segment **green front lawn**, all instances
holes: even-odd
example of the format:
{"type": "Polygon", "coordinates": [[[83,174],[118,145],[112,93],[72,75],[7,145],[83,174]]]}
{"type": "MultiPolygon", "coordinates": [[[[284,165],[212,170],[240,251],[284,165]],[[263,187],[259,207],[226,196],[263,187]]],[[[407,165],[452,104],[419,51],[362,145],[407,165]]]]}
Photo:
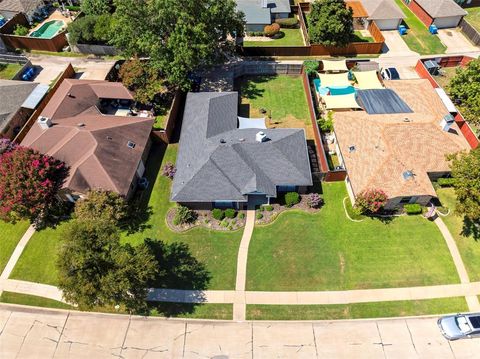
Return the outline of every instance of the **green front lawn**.
{"type": "Polygon", "coordinates": [[[456,196],[453,188],[438,188],[436,191],[439,198],[442,204],[450,209],[450,214],[445,217],[441,217],[445,223],[455,240],[470,278],[471,281],[480,281],[480,237],[475,238],[473,234],[466,235],[463,231],[463,224],[464,226],[463,216],[455,215],[455,210],[456,196]]]}
{"type": "Polygon", "coordinates": [[[277,47],[300,46],[305,46],[303,38],[300,29],[288,29],[282,28],[277,38],[269,41],[245,41],[243,44],[244,47],[277,47]]]}
{"type": "Polygon", "coordinates": [[[29,227],[29,223],[26,221],[17,222],[16,224],[8,223],[4,222],[0,220],[0,273],[2,272],[6,265],[15,248],[23,235],[29,227]]]}
{"type": "Polygon", "coordinates": [[[468,8],[464,9],[468,12],[468,14],[465,19],[480,32],[480,7],[474,7],[470,8],[468,8]]]}
{"type": "Polygon", "coordinates": [[[402,0],[395,0],[397,4],[402,10],[406,17],[404,20],[405,24],[408,28],[407,35],[403,35],[402,37],[410,49],[422,55],[433,54],[443,54],[446,50],[446,48],[437,36],[429,33],[428,29],[420,20],[405,4],[402,0]]]}
{"type": "Polygon", "coordinates": [[[204,319],[227,320],[233,320],[233,304],[221,304],[211,303],[197,304],[175,303],[161,302],[163,303],[150,303],[151,309],[150,315],[155,316],[182,318],[204,319]]]}
{"type": "Polygon", "coordinates": [[[298,211],[285,212],[271,225],[255,227],[250,245],[247,273],[247,290],[266,291],[289,291],[340,290],[415,286],[458,283],[459,279],[448,249],[440,232],[434,224],[419,216],[405,216],[384,220],[367,218],[362,222],[352,222],[346,218],[342,201],[347,195],[345,183],[335,183],[323,184],[325,206],[316,214],[310,214],[298,211]]]}
{"type": "MultiPolygon", "coordinates": [[[[149,190],[142,192],[143,198],[138,198],[150,207],[150,214],[141,228],[132,233],[122,232],[122,240],[136,246],[146,238],[154,238],[171,243],[176,241],[188,244],[192,255],[205,264],[211,275],[211,279],[208,289],[234,289],[235,283],[237,252],[242,234],[242,230],[234,232],[220,232],[199,228],[195,228],[183,234],[174,233],[166,225],[165,217],[168,209],[175,205],[169,201],[171,181],[161,175],[161,162],[163,156],[163,163],[170,162],[176,163],[177,145],[170,145],[166,151],[163,146],[154,144],[147,165],[146,174],[153,189],[150,196],[149,190]]],[[[34,234],[23,253],[12,273],[11,278],[56,285],[58,282],[56,264],[56,254],[61,243],[66,223],[62,223],[55,229],[45,229],[34,234]]]]}
{"type": "Polygon", "coordinates": [[[247,305],[247,320],[325,320],[346,319],[377,318],[442,314],[463,312],[469,310],[464,297],[453,297],[451,298],[446,298],[422,300],[378,302],[331,305],[247,305]]]}
{"type": "Polygon", "coordinates": [[[2,79],[11,80],[17,73],[21,68],[23,66],[19,64],[8,64],[0,63],[0,79],[2,79]]]}
{"type": "Polygon", "coordinates": [[[47,298],[37,296],[11,292],[4,291],[0,297],[0,302],[5,303],[19,304],[24,305],[31,306],[52,308],[63,309],[74,309],[73,307],[65,303],[54,300],[47,298]]]}

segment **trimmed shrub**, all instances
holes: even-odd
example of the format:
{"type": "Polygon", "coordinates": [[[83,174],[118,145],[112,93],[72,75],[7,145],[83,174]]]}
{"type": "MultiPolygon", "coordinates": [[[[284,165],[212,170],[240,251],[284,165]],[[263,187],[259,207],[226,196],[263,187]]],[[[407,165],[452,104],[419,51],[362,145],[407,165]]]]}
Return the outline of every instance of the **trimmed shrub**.
{"type": "Polygon", "coordinates": [[[270,212],[273,211],[274,207],[273,209],[273,206],[269,205],[263,205],[263,207],[262,205],[263,209],[270,212]]]}
{"type": "Polygon", "coordinates": [[[176,225],[190,223],[194,222],[196,220],[197,216],[196,212],[184,206],[179,206],[176,210],[175,215],[173,221],[174,225],[176,225]]]}
{"type": "Polygon", "coordinates": [[[244,219],[245,217],[245,213],[241,212],[241,214],[240,212],[238,216],[239,218],[240,219],[244,219]]]}
{"type": "Polygon", "coordinates": [[[253,31],[251,32],[247,32],[247,36],[253,36],[251,37],[258,36],[265,36],[265,33],[261,31],[253,31]]]}
{"type": "Polygon", "coordinates": [[[18,24],[17,24],[14,30],[14,35],[19,36],[26,36],[28,34],[29,30],[28,28],[22,25],[18,24]]]}
{"type": "Polygon", "coordinates": [[[235,218],[237,213],[235,209],[231,208],[229,208],[225,210],[225,217],[228,218],[232,219],[235,218]]]}
{"type": "Polygon", "coordinates": [[[256,219],[259,220],[263,218],[263,214],[261,212],[257,212],[256,215],[256,219]]]}
{"type": "Polygon", "coordinates": [[[223,227],[228,227],[229,223],[226,219],[225,219],[221,221],[220,225],[223,227]]]}
{"type": "Polygon", "coordinates": [[[307,200],[307,205],[311,208],[318,208],[323,204],[323,200],[318,193],[312,193],[308,195],[307,200]]]}
{"type": "Polygon", "coordinates": [[[444,187],[450,187],[454,186],[455,182],[455,178],[439,178],[437,182],[439,186],[444,187]]]}
{"type": "Polygon", "coordinates": [[[414,203],[416,204],[405,204],[404,207],[405,210],[408,215],[412,215],[421,214],[422,212],[422,208],[420,204],[414,203]]]}
{"type": "Polygon", "coordinates": [[[315,60],[307,60],[303,62],[304,67],[304,71],[309,75],[316,73],[319,67],[319,62],[315,60]]]}
{"type": "Polygon", "coordinates": [[[280,29],[280,25],[276,23],[273,23],[273,24],[265,26],[264,30],[264,34],[269,37],[271,37],[279,33],[280,29]]]}
{"type": "Polygon", "coordinates": [[[355,207],[359,209],[362,214],[369,213],[376,213],[380,211],[384,207],[388,200],[386,193],[382,190],[378,189],[369,189],[371,190],[366,190],[359,193],[356,198],[355,207]]]}
{"type": "Polygon", "coordinates": [[[278,19],[274,22],[277,24],[282,28],[297,28],[299,22],[297,18],[293,17],[291,18],[278,19]]]}
{"type": "Polygon", "coordinates": [[[163,166],[162,171],[163,176],[173,179],[176,173],[176,169],[175,165],[169,162],[168,162],[163,166]]]}
{"type": "Polygon", "coordinates": [[[80,6],[76,6],[68,5],[69,6],[65,6],[65,10],[66,9],[70,11],[80,11],[81,9],[81,7],[80,6]]]}
{"type": "Polygon", "coordinates": [[[296,192],[289,192],[285,194],[285,203],[286,207],[291,207],[294,205],[299,203],[300,201],[300,197],[298,193],[296,192]]]}
{"type": "Polygon", "coordinates": [[[215,219],[220,221],[224,219],[225,215],[225,213],[222,209],[216,208],[215,207],[212,211],[212,215],[215,219]]]}

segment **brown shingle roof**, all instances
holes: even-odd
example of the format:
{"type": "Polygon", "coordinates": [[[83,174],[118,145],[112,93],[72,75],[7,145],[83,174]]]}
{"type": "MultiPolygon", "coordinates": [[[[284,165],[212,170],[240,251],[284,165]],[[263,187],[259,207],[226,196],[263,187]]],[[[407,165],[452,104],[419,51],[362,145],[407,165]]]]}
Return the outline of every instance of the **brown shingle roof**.
{"type": "Polygon", "coordinates": [[[104,115],[95,107],[99,98],[132,99],[130,94],[120,83],[111,83],[104,81],[92,81],[65,79],[57,91],[40,115],[51,118],[53,126],[43,131],[36,122],[21,144],[33,148],[43,153],[46,153],[66,162],[70,167],[70,175],[64,186],[83,194],[91,188],[99,188],[115,191],[123,195],[128,195],[130,185],[149,138],[153,122],[152,118],[127,117],[104,115]],[[126,145],[129,140],[135,143],[135,148],[130,148],[126,145]]]}
{"type": "Polygon", "coordinates": [[[449,171],[448,163],[445,158],[445,154],[471,149],[456,124],[449,133],[444,132],[439,125],[440,121],[448,112],[438,96],[427,80],[401,80],[399,81],[385,81],[386,87],[394,90],[412,109],[414,113],[406,114],[370,115],[363,111],[347,112],[336,112],[334,122],[334,128],[354,192],[358,193],[369,188],[382,188],[390,198],[426,195],[437,196],[427,173],[449,171]],[[410,180],[404,180],[403,172],[410,170],[416,175],[410,180]],[[348,152],[351,145],[357,149],[353,152],[348,152]],[[412,122],[405,122],[406,117],[412,122]]]}
{"type": "Polygon", "coordinates": [[[44,5],[43,0],[4,0],[0,2],[0,10],[10,11],[15,12],[21,12],[28,13],[37,9],[39,7],[44,5]]]}

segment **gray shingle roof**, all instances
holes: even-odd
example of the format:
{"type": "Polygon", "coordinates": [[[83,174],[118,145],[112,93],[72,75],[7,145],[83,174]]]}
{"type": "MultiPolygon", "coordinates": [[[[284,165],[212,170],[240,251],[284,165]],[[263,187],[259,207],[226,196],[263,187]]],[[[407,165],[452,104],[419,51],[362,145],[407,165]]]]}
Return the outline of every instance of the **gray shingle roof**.
{"type": "Polygon", "coordinates": [[[262,8],[262,0],[237,0],[237,8],[245,14],[246,24],[271,24],[271,14],[280,13],[289,13],[291,12],[289,0],[267,0],[267,8],[262,8]]]}
{"type": "Polygon", "coordinates": [[[403,12],[395,3],[394,0],[361,0],[363,5],[369,16],[369,19],[374,20],[402,19],[406,17],[403,12]]]}
{"type": "Polygon", "coordinates": [[[456,16],[464,16],[468,13],[463,9],[456,3],[452,0],[415,0],[432,18],[436,18],[456,16]]]}
{"type": "Polygon", "coordinates": [[[0,131],[4,129],[7,126],[11,116],[15,114],[38,84],[37,83],[9,80],[0,80],[0,131]]]}
{"type": "Polygon", "coordinates": [[[177,170],[173,183],[171,200],[181,202],[246,201],[249,193],[257,192],[276,197],[277,185],[292,185],[305,186],[312,185],[312,180],[304,130],[300,129],[270,129],[264,130],[269,141],[261,143],[254,140],[259,129],[237,129],[237,116],[238,94],[234,92],[214,93],[188,93],[186,101],[180,141],[180,146],[176,165],[177,170]]]}

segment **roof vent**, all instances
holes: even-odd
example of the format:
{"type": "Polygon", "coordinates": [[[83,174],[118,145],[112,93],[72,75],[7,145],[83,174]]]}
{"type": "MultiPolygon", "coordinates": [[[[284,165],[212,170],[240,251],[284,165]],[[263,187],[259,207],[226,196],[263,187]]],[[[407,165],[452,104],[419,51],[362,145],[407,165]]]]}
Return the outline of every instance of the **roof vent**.
{"type": "Polygon", "coordinates": [[[240,142],[244,142],[245,140],[245,138],[239,138],[238,141],[240,142]]]}
{"type": "Polygon", "coordinates": [[[414,178],[414,174],[413,171],[409,170],[406,171],[402,173],[404,174],[402,174],[405,181],[406,180],[412,179],[414,178]]]}
{"type": "Polygon", "coordinates": [[[110,136],[106,136],[106,139],[111,141],[112,140],[114,139],[110,136]]]}
{"type": "Polygon", "coordinates": [[[75,97],[72,93],[68,93],[67,96],[71,98],[75,98],[75,97]]]}
{"type": "Polygon", "coordinates": [[[349,153],[352,153],[356,151],[356,146],[354,145],[350,145],[348,148],[349,153]]]}
{"type": "Polygon", "coordinates": [[[256,138],[255,136],[257,142],[265,142],[267,141],[267,137],[265,133],[262,131],[261,131],[256,134],[256,138]]]}
{"type": "Polygon", "coordinates": [[[127,143],[127,147],[132,148],[130,149],[134,149],[136,145],[136,143],[131,141],[128,141],[127,143]]]}
{"type": "Polygon", "coordinates": [[[440,123],[440,127],[441,126],[443,131],[448,132],[455,121],[453,116],[451,114],[447,114],[449,115],[444,116],[440,123]]]}
{"type": "Polygon", "coordinates": [[[226,142],[226,140],[222,138],[220,139],[220,143],[225,144],[226,142]]]}
{"type": "Polygon", "coordinates": [[[411,120],[407,117],[405,117],[403,121],[404,122],[409,123],[407,122],[411,122],[411,120]]]}
{"type": "Polygon", "coordinates": [[[37,122],[42,129],[43,130],[45,130],[51,127],[52,126],[52,122],[50,118],[42,116],[39,116],[37,122]]]}
{"type": "Polygon", "coordinates": [[[79,123],[78,122],[77,127],[82,128],[80,127],[85,127],[85,123],[79,123]]]}

